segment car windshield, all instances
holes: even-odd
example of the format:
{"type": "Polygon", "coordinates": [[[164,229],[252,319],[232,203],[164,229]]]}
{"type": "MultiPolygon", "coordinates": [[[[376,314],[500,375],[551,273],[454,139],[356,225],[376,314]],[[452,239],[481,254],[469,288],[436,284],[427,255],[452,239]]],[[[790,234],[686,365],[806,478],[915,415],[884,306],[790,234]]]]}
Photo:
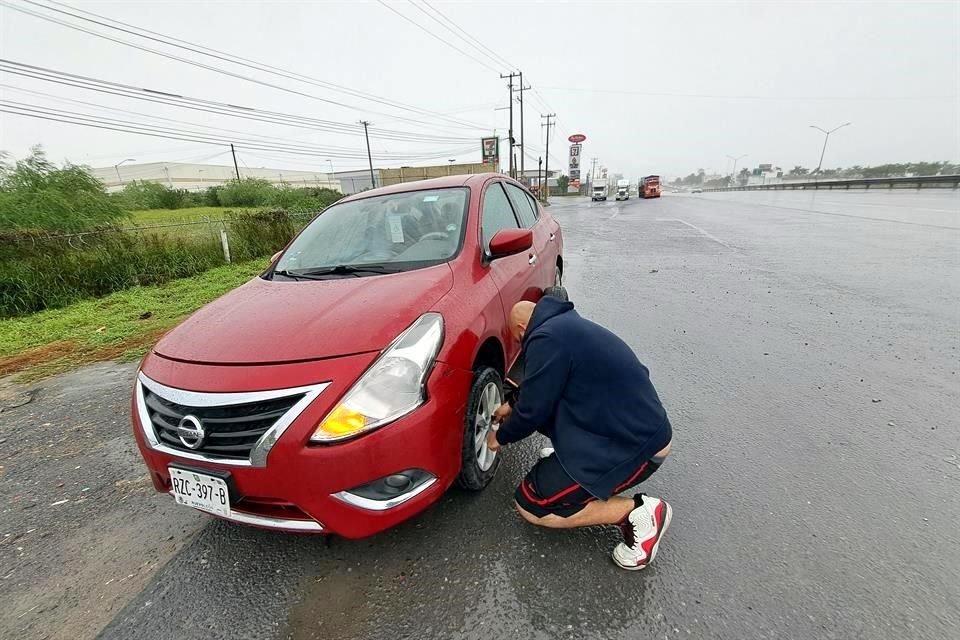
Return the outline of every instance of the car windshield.
{"type": "Polygon", "coordinates": [[[333,205],[308,225],[283,254],[275,266],[274,273],[300,275],[340,268],[332,273],[342,275],[348,271],[353,275],[365,275],[414,269],[445,262],[458,253],[462,241],[469,191],[464,188],[449,188],[400,193],[373,197],[333,205]],[[345,267],[379,267],[367,270],[345,267]]]}

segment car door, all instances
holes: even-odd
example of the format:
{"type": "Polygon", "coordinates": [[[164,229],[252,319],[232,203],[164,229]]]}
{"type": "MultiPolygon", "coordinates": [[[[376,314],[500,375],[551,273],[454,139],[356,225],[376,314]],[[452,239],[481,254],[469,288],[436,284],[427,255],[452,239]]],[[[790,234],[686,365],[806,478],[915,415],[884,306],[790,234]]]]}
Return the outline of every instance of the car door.
{"type": "Polygon", "coordinates": [[[503,329],[501,338],[506,346],[508,362],[512,363],[519,352],[519,346],[510,336],[507,327],[510,311],[514,304],[522,300],[537,301],[542,293],[537,281],[538,262],[534,248],[517,254],[490,261],[489,242],[497,232],[503,229],[515,229],[521,227],[514,209],[500,180],[486,184],[481,203],[481,244],[484,254],[481,258],[487,265],[489,273],[499,290],[503,311],[503,329]]]}
{"type": "Polygon", "coordinates": [[[535,270],[533,274],[534,282],[540,289],[552,285],[553,270],[552,265],[548,264],[549,253],[548,234],[544,224],[539,223],[538,209],[525,190],[509,182],[504,182],[504,187],[517,215],[521,227],[530,229],[533,233],[533,257],[535,270]]]}
{"type": "Polygon", "coordinates": [[[533,245],[536,250],[538,268],[537,273],[537,281],[542,289],[556,284],[556,275],[557,257],[560,253],[560,242],[557,236],[560,227],[551,216],[546,215],[529,192],[513,184],[506,183],[505,186],[522,225],[533,230],[533,245]]]}

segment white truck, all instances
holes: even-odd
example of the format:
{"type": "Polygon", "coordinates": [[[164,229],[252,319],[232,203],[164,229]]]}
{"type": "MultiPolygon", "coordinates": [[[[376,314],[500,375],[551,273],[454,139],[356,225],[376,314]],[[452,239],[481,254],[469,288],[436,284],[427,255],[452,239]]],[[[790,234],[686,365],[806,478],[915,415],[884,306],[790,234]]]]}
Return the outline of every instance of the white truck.
{"type": "Polygon", "coordinates": [[[630,184],[628,179],[621,179],[617,181],[617,188],[616,199],[617,201],[624,200],[629,200],[629,192],[630,184]]]}
{"type": "Polygon", "coordinates": [[[591,195],[592,201],[605,200],[607,199],[608,183],[607,178],[595,178],[592,184],[591,195]]]}

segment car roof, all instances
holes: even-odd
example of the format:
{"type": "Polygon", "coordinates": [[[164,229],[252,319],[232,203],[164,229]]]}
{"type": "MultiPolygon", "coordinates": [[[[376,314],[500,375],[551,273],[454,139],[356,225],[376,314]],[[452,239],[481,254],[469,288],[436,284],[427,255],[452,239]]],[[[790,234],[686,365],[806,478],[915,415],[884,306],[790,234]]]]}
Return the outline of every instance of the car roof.
{"type": "Polygon", "coordinates": [[[479,187],[491,178],[503,178],[510,180],[509,176],[500,173],[488,172],[476,174],[461,174],[403,183],[381,187],[353,194],[340,200],[340,202],[345,202],[377,196],[434,189],[460,187],[479,187]]]}

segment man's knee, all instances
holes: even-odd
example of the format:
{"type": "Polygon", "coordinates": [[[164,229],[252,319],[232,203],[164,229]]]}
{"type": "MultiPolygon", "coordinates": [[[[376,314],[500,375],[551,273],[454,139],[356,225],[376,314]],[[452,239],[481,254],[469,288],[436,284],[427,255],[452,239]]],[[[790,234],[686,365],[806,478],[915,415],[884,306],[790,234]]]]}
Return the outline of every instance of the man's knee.
{"type": "Polygon", "coordinates": [[[662,460],[668,456],[672,449],[672,441],[667,444],[664,448],[657,452],[654,457],[662,460]]]}
{"type": "Polygon", "coordinates": [[[537,516],[527,511],[517,502],[515,502],[515,508],[524,520],[533,525],[549,528],[563,528],[563,522],[564,518],[555,514],[547,514],[543,516],[537,516]]]}

